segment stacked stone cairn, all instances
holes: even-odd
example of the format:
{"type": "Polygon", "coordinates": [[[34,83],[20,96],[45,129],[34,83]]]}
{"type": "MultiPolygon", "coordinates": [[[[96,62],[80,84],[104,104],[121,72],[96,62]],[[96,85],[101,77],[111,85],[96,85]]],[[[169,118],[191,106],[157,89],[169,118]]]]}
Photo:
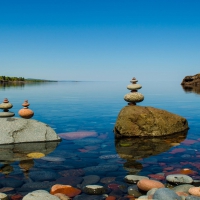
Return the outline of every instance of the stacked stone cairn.
{"type": "Polygon", "coordinates": [[[27,107],[31,104],[28,103],[28,99],[27,101],[26,99],[22,105],[24,107],[20,110],[19,110],[18,114],[23,118],[28,119],[30,119],[32,116],[33,118],[34,112],[30,109],[27,107]]]}
{"type": "Polygon", "coordinates": [[[137,84],[138,80],[137,81],[135,77],[131,79],[133,80],[129,81],[133,84],[129,84],[127,87],[127,89],[131,90],[131,92],[125,95],[124,98],[125,101],[129,102],[128,105],[136,105],[137,102],[140,102],[144,100],[144,96],[141,93],[137,92],[137,90],[142,88],[143,87],[139,84],[137,84]]]}
{"type": "Polygon", "coordinates": [[[3,109],[3,112],[0,112],[0,117],[2,118],[13,117],[15,114],[13,112],[9,112],[9,109],[13,107],[14,106],[10,103],[9,102],[7,98],[5,98],[3,102],[3,103],[0,104],[0,109],[3,109]]]}

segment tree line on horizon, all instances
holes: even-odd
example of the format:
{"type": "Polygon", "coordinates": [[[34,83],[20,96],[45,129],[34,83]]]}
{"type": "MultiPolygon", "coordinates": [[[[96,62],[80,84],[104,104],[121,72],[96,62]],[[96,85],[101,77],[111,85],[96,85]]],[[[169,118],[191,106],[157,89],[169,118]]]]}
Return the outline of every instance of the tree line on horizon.
{"type": "Polygon", "coordinates": [[[26,79],[23,77],[14,77],[4,76],[0,76],[0,82],[13,82],[17,81],[24,82],[49,82],[52,80],[48,80],[36,79],[26,79]]]}

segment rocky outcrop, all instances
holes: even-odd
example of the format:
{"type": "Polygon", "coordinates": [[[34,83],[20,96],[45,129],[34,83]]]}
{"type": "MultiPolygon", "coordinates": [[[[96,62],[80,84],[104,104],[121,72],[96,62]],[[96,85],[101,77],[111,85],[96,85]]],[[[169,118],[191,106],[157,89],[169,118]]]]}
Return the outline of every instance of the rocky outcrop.
{"type": "Polygon", "coordinates": [[[8,117],[10,118],[0,118],[0,133],[1,135],[0,140],[0,144],[13,144],[17,143],[34,142],[42,142],[53,141],[57,141],[61,140],[60,138],[53,129],[46,124],[43,123],[32,119],[28,119],[16,118],[8,117]]]}
{"type": "Polygon", "coordinates": [[[178,133],[184,131],[188,129],[188,124],[186,119],[178,115],[168,112],[164,110],[158,109],[152,107],[134,106],[125,106],[120,112],[117,119],[114,129],[115,136],[118,137],[140,137],[149,136],[147,137],[156,136],[160,136],[169,135],[174,133],[178,133]]]}
{"type": "Polygon", "coordinates": [[[183,87],[200,87],[200,74],[197,74],[193,76],[186,76],[183,80],[181,84],[183,87]]]}

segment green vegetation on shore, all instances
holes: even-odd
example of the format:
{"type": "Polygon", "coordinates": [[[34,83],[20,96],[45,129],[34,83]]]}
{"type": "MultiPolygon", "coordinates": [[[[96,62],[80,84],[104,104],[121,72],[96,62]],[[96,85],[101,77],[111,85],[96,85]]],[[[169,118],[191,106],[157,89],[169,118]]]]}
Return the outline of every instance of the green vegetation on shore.
{"type": "Polygon", "coordinates": [[[24,77],[14,77],[4,76],[0,76],[0,83],[7,82],[56,82],[58,81],[50,80],[36,79],[31,79],[33,78],[29,79],[25,79],[24,77]]]}

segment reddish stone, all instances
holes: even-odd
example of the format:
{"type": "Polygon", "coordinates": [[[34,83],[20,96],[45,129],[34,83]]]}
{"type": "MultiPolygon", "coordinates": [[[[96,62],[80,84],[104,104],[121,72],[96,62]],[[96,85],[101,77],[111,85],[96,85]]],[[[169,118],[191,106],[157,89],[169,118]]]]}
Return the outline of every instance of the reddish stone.
{"type": "Polygon", "coordinates": [[[166,163],[159,163],[160,166],[166,166],[166,163]]]}
{"type": "Polygon", "coordinates": [[[28,119],[32,117],[33,117],[34,113],[34,112],[26,107],[22,108],[24,109],[19,110],[18,114],[23,118],[28,119]]]}
{"type": "Polygon", "coordinates": [[[179,171],[181,172],[178,173],[187,175],[192,174],[196,174],[198,173],[190,169],[186,168],[179,171]]]}
{"type": "Polygon", "coordinates": [[[161,182],[153,180],[145,179],[141,179],[137,184],[138,188],[144,191],[148,191],[152,189],[153,188],[163,188],[165,187],[161,182]]]}
{"type": "Polygon", "coordinates": [[[131,195],[128,195],[124,197],[129,198],[129,200],[135,200],[135,197],[131,195]]]}
{"type": "Polygon", "coordinates": [[[186,149],[182,148],[178,148],[174,149],[169,153],[173,154],[180,153],[186,151],[186,149]]]}
{"type": "Polygon", "coordinates": [[[23,196],[19,194],[16,194],[11,196],[11,200],[22,200],[23,196]]]}
{"type": "Polygon", "coordinates": [[[67,195],[69,197],[73,197],[80,194],[81,192],[82,191],[69,185],[63,185],[57,184],[55,185],[54,185],[51,187],[50,194],[55,195],[53,194],[60,193],[67,195]]]}
{"type": "Polygon", "coordinates": [[[76,132],[72,132],[64,133],[57,134],[62,138],[68,140],[73,140],[80,139],[88,137],[97,137],[97,133],[93,131],[80,131],[76,132]]]}
{"type": "Polygon", "coordinates": [[[163,168],[163,170],[171,170],[175,168],[172,167],[165,167],[167,168],[163,168]]]}
{"type": "Polygon", "coordinates": [[[115,190],[119,189],[119,185],[117,184],[112,183],[108,185],[108,189],[109,188],[113,190],[115,190]]]}
{"type": "Polygon", "coordinates": [[[105,200],[116,200],[116,197],[112,196],[108,196],[105,200]]]}
{"type": "Polygon", "coordinates": [[[151,178],[158,180],[165,180],[165,176],[157,174],[149,174],[148,176],[151,178]]]}
{"type": "Polygon", "coordinates": [[[181,141],[181,144],[190,145],[195,143],[199,141],[193,140],[186,139],[186,141],[185,139],[182,143],[181,141]]]}
{"type": "Polygon", "coordinates": [[[175,193],[179,196],[186,196],[184,197],[188,196],[188,194],[184,192],[177,192],[175,193]]]}
{"type": "Polygon", "coordinates": [[[198,196],[200,196],[200,191],[199,187],[191,187],[188,191],[191,195],[198,196]]]}
{"type": "Polygon", "coordinates": [[[79,149],[77,150],[83,153],[89,152],[91,150],[83,149],[79,149]]]}
{"type": "Polygon", "coordinates": [[[0,192],[2,192],[2,193],[14,190],[14,188],[10,187],[2,187],[4,188],[0,188],[0,192]]]}

